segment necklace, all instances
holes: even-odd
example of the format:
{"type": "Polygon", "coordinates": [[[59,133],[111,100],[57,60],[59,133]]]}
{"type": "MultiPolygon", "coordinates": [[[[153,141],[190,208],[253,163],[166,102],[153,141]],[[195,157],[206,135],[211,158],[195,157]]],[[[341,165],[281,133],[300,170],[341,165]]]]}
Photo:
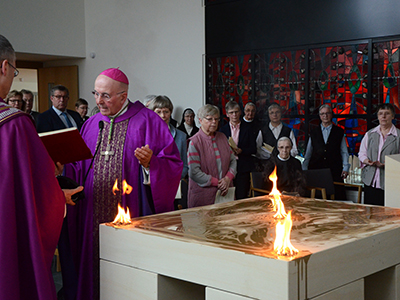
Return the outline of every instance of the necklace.
{"type": "Polygon", "coordinates": [[[125,109],[129,105],[129,101],[128,104],[117,114],[113,117],[110,118],[110,127],[108,137],[108,142],[105,151],[100,151],[100,154],[104,156],[105,156],[105,161],[109,161],[111,155],[112,157],[115,153],[112,149],[111,151],[111,146],[110,146],[112,138],[114,125],[115,120],[125,109]]]}
{"type": "Polygon", "coordinates": [[[126,106],[117,113],[114,117],[110,117],[110,126],[108,138],[108,144],[110,144],[111,143],[113,131],[115,119],[126,109],[129,104],[129,101],[126,106]]]}

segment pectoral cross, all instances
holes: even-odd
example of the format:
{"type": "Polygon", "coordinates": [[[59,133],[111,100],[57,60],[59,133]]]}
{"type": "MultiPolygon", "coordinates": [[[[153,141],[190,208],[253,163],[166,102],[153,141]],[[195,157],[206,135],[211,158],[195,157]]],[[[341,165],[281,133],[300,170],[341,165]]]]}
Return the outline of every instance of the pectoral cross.
{"type": "Polygon", "coordinates": [[[111,151],[110,146],[110,144],[107,144],[107,146],[105,150],[106,151],[101,151],[100,154],[105,156],[105,161],[108,161],[109,160],[109,156],[113,156],[115,153],[114,151],[111,151]]]}

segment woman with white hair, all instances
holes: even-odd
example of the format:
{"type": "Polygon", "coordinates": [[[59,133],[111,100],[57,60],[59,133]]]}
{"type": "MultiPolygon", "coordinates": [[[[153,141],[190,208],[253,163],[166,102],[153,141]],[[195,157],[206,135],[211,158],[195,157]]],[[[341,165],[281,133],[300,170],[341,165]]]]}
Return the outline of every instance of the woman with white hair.
{"type": "Polygon", "coordinates": [[[190,138],[188,153],[189,179],[188,207],[193,207],[214,204],[215,199],[218,189],[223,197],[228,193],[228,188],[233,186],[232,181],[236,174],[236,160],[231,150],[226,137],[223,133],[217,131],[220,117],[219,109],[215,106],[208,104],[199,109],[198,116],[201,127],[197,134],[190,138]]]}
{"type": "Polygon", "coordinates": [[[277,183],[277,187],[280,192],[288,194],[297,194],[302,196],[306,196],[306,183],[304,175],[302,169],[301,162],[297,159],[291,155],[292,146],[292,142],[290,138],[284,136],[278,139],[277,144],[278,155],[276,157],[272,157],[267,163],[265,167],[263,176],[265,181],[270,185],[269,189],[272,189],[272,183],[269,179],[270,174],[272,173],[276,166],[277,177],[278,177],[277,183]]]}

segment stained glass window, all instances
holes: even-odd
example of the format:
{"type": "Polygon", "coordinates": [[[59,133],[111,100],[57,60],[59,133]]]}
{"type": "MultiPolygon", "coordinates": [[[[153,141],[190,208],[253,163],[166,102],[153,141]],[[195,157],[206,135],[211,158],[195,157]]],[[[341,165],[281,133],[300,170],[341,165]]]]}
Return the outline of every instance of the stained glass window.
{"type": "Polygon", "coordinates": [[[306,147],[306,140],[308,133],[307,135],[305,120],[304,118],[289,118],[284,116],[283,118],[282,116],[282,122],[293,130],[293,132],[296,138],[296,142],[299,153],[302,155],[305,153],[306,147]]]}
{"type": "Polygon", "coordinates": [[[291,51],[259,54],[255,55],[255,102],[257,106],[260,119],[264,119],[264,114],[268,106],[272,103],[278,103],[282,108],[284,116],[295,116],[304,115],[305,95],[305,79],[306,57],[305,50],[299,50],[295,51],[291,51]]]}
{"type": "Polygon", "coordinates": [[[326,47],[310,49],[310,75],[309,84],[310,88],[309,99],[309,110],[311,114],[318,114],[318,109],[321,104],[330,104],[334,114],[350,115],[359,114],[366,114],[368,87],[367,83],[368,73],[368,44],[354,44],[356,45],[326,47]]]}
{"type": "Polygon", "coordinates": [[[399,83],[400,69],[400,60],[399,55],[400,40],[392,41],[376,43],[373,44],[373,69],[372,73],[373,82],[372,89],[371,106],[372,112],[375,112],[377,105],[381,103],[390,103],[395,106],[396,114],[400,113],[399,98],[399,91],[400,87],[399,83]]]}
{"type": "MultiPolygon", "coordinates": [[[[257,117],[263,124],[269,121],[266,112],[270,103],[277,103],[283,108],[282,121],[294,130],[300,152],[304,154],[309,131],[319,125],[318,108],[323,104],[328,104],[332,107],[334,115],[333,122],[344,129],[347,143],[350,154],[358,154],[360,143],[367,129],[379,125],[375,113],[377,104],[390,103],[394,105],[396,114],[400,114],[399,92],[400,88],[400,39],[391,41],[365,42],[322,47],[309,47],[299,50],[260,53],[212,58],[208,58],[207,81],[207,102],[219,106],[223,115],[226,102],[230,100],[237,101],[242,109],[249,100],[257,105],[257,117]],[[368,49],[372,49],[371,54],[368,49]]],[[[400,122],[394,121],[395,125],[400,128],[400,122]]]]}
{"type": "Polygon", "coordinates": [[[251,55],[243,55],[239,56],[233,56],[212,58],[208,59],[208,96],[207,103],[213,104],[221,108],[221,112],[225,115],[225,104],[231,100],[238,102],[242,110],[248,101],[252,100],[251,86],[252,80],[251,59],[251,55]]]}

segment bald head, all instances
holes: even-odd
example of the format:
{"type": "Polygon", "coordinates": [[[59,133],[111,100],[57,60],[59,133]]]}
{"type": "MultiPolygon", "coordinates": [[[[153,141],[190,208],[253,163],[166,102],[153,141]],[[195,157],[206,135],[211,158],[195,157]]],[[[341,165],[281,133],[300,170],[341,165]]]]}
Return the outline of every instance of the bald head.
{"type": "Polygon", "coordinates": [[[15,53],[13,48],[9,41],[2,35],[0,35],[0,97],[4,99],[7,95],[10,90],[14,77],[14,68],[11,66],[15,66],[15,53]]]}

